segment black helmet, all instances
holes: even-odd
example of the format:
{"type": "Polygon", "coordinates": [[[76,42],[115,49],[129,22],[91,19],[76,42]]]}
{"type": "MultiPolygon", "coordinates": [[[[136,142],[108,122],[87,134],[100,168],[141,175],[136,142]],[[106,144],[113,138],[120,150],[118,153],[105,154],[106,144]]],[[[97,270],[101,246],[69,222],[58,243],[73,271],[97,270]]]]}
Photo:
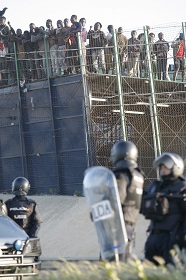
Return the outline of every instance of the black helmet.
{"type": "Polygon", "coordinates": [[[24,177],[17,177],[17,179],[16,177],[12,183],[12,191],[14,195],[22,196],[27,195],[27,194],[30,189],[30,184],[28,180],[24,177]]]}
{"type": "Polygon", "coordinates": [[[126,161],[130,164],[136,164],[138,156],[138,151],[136,146],[133,142],[127,141],[123,141],[123,140],[114,144],[111,150],[111,160],[113,164],[115,164],[120,161],[126,161]]]}
{"type": "Polygon", "coordinates": [[[183,175],[184,169],[184,163],[182,158],[177,154],[173,153],[165,152],[160,156],[155,159],[153,163],[153,166],[156,168],[160,167],[160,165],[164,165],[168,168],[172,170],[171,175],[174,178],[176,178],[183,175]]]}

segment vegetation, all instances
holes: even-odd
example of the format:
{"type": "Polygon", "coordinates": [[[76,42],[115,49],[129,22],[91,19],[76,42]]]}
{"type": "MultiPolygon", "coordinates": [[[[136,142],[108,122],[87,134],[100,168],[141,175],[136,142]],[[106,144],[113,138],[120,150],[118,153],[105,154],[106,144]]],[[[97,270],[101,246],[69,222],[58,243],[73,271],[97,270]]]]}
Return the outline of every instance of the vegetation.
{"type": "Polygon", "coordinates": [[[140,261],[139,259],[135,259],[131,260],[128,264],[120,262],[119,264],[112,262],[113,263],[105,262],[71,262],[64,260],[60,262],[56,262],[55,267],[56,269],[52,271],[43,271],[34,279],[41,280],[81,280],[130,280],[135,280],[139,279],[146,280],[157,280],[161,279],[166,280],[170,279],[179,280],[186,280],[186,253],[176,248],[172,253],[174,261],[174,265],[169,265],[165,266],[163,259],[159,258],[156,258],[160,266],[156,266],[148,261],[140,261]]]}

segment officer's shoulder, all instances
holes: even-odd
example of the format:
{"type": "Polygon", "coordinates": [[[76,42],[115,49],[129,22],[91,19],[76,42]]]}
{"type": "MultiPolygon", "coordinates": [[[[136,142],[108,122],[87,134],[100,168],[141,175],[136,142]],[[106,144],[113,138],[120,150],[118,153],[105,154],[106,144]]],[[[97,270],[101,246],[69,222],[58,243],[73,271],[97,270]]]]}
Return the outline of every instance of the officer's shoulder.
{"type": "Polygon", "coordinates": [[[137,167],[135,168],[134,169],[134,170],[141,174],[144,178],[145,177],[145,173],[144,172],[141,168],[137,167]]]}
{"type": "Polygon", "coordinates": [[[6,199],[5,204],[8,204],[12,202],[13,198],[11,198],[7,200],[6,199]]]}
{"type": "Polygon", "coordinates": [[[37,204],[36,201],[30,198],[26,197],[27,201],[30,201],[28,202],[32,203],[36,205],[37,204]]]}
{"type": "Polygon", "coordinates": [[[144,175],[140,170],[139,168],[135,168],[132,172],[132,175],[135,180],[140,182],[144,182],[144,175]]]}
{"type": "Polygon", "coordinates": [[[184,189],[186,189],[186,178],[182,176],[181,176],[177,179],[179,179],[178,183],[181,184],[181,188],[184,189]]]}
{"type": "Polygon", "coordinates": [[[117,176],[127,176],[127,177],[131,176],[131,173],[129,169],[127,168],[123,168],[119,167],[121,168],[115,168],[113,169],[113,173],[117,176]]]}

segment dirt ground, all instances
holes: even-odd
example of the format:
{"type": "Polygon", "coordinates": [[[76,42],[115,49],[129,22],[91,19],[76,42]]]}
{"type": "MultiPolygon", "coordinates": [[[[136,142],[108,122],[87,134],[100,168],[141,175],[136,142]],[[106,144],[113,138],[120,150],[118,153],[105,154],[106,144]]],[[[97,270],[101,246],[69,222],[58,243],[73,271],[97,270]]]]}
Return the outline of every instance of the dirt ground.
{"type": "MultiPolygon", "coordinates": [[[[41,259],[46,260],[65,258],[71,260],[87,260],[98,259],[99,255],[99,246],[96,233],[94,226],[89,217],[89,213],[87,203],[84,197],[54,196],[28,196],[36,201],[41,213],[43,221],[39,234],[42,248],[42,254],[41,259]]],[[[135,246],[132,252],[139,257],[143,257],[143,250],[146,237],[146,230],[150,221],[145,220],[142,215],[140,215],[136,227],[136,239],[135,246]]],[[[0,194],[0,198],[5,201],[12,196],[0,194]]]]}

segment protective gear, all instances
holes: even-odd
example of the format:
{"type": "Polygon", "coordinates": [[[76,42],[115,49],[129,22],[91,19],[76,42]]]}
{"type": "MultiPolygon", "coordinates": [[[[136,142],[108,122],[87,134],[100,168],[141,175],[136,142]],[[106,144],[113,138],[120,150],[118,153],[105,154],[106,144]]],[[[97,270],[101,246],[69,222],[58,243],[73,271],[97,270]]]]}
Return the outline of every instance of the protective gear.
{"type": "Polygon", "coordinates": [[[7,207],[8,212],[8,216],[16,222],[20,227],[24,229],[27,234],[31,237],[36,237],[41,225],[41,216],[38,209],[37,205],[35,201],[24,196],[15,196],[15,197],[6,201],[5,203],[7,207]]]}
{"type": "Polygon", "coordinates": [[[183,175],[184,169],[184,163],[182,158],[177,154],[165,152],[160,156],[154,160],[153,165],[156,168],[161,167],[159,166],[164,165],[168,168],[171,169],[171,173],[170,175],[162,176],[163,181],[165,179],[177,178],[183,175]]]}
{"type": "Polygon", "coordinates": [[[150,219],[154,221],[161,221],[165,218],[164,215],[167,215],[169,212],[169,202],[167,198],[162,194],[159,191],[159,182],[155,182],[153,186],[154,191],[143,198],[141,208],[141,212],[145,217],[146,219],[150,219]]]}
{"type": "Polygon", "coordinates": [[[144,178],[142,174],[140,173],[138,169],[134,169],[132,172],[127,169],[121,169],[115,168],[113,171],[116,177],[120,198],[121,203],[125,222],[135,225],[141,206],[141,202],[143,191],[144,178]]]}
{"type": "Polygon", "coordinates": [[[111,160],[113,164],[117,166],[117,163],[120,161],[124,161],[126,162],[128,167],[131,165],[136,165],[137,160],[138,156],[138,152],[137,148],[134,143],[133,143],[129,141],[124,141],[122,140],[113,145],[112,149],[111,150],[111,160]]]}
{"type": "Polygon", "coordinates": [[[24,177],[17,177],[12,183],[12,193],[15,195],[19,196],[23,196],[27,195],[28,191],[29,193],[30,188],[30,184],[28,180],[24,177]]]}
{"type": "Polygon", "coordinates": [[[99,240],[100,247],[101,251],[101,258],[111,261],[119,259],[124,259],[127,243],[127,235],[123,218],[119,195],[117,185],[116,179],[114,175],[110,170],[105,167],[96,166],[88,169],[85,173],[83,184],[84,190],[84,194],[90,207],[91,213],[91,218],[94,222],[99,240]]]}
{"type": "Polygon", "coordinates": [[[137,161],[138,156],[138,152],[137,148],[133,142],[127,141],[120,141],[113,145],[111,152],[111,159],[112,163],[116,166],[113,172],[116,178],[119,192],[121,206],[122,206],[123,215],[126,226],[127,235],[128,239],[128,250],[125,261],[127,261],[130,257],[135,236],[135,225],[140,211],[141,205],[141,201],[143,192],[144,176],[138,168],[137,161]]]}
{"type": "MultiPolygon", "coordinates": [[[[147,189],[143,196],[142,205],[142,214],[147,218],[152,220],[148,229],[150,233],[145,245],[145,258],[155,263],[154,256],[159,256],[164,258],[166,263],[171,263],[172,259],[170,253],[170,251],[176,243],[181,249],[184,245],[182,241],[179,241],[179,236],[183,236],[183,234],[186,234],[186,209],[184,203],[184,199],[186,195],[186,182],[183,177],[179,177],[173,180],[156,181],[151,184],[147,189]]],[[[172,166],[168,164],[169,168],[172,166]]]]}

